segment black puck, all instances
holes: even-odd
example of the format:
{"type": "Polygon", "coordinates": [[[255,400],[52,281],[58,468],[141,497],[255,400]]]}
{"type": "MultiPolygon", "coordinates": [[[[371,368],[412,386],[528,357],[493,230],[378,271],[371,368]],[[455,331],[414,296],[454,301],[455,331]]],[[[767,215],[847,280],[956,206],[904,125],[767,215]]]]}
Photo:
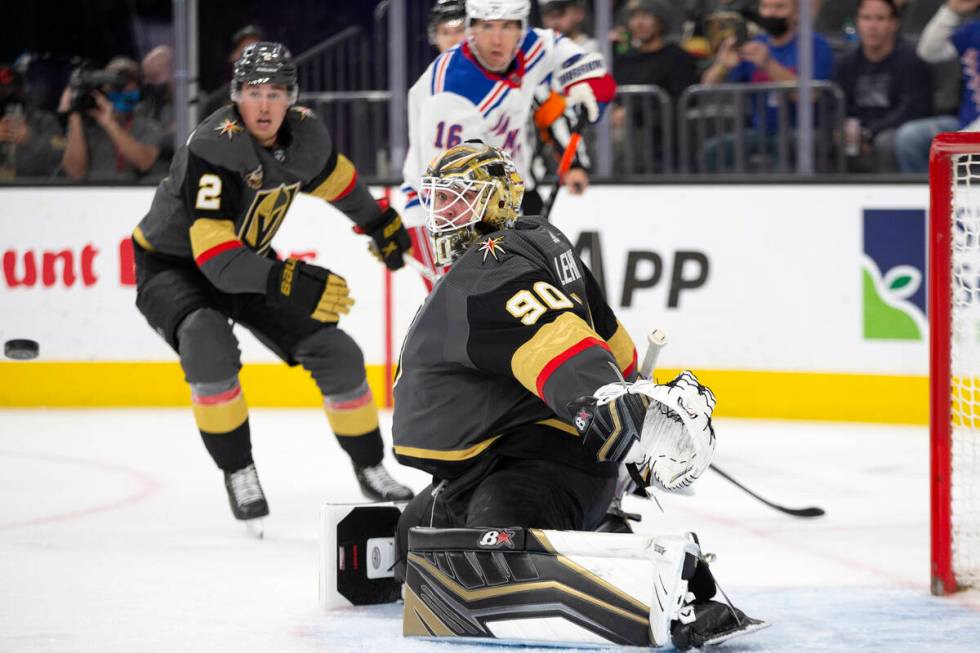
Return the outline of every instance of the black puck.
{"type": "Polygon", "coordinates": [[[39,353],[39,345],[36,341],[28,339],[12,339],[5,342],[4,347],[4,355],[8,358],[16,360],[30,360],[36,358],[39,353]]]}

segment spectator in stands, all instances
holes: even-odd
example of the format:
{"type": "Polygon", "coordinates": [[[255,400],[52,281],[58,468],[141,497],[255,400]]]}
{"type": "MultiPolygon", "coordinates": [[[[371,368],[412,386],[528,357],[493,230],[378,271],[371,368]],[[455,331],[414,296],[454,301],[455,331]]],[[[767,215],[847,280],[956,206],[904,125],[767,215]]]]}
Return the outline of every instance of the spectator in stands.
{"type": "Polygon", "coordinates": [[[143,91],[149,117],[160,125],[159,156],[150,176],[157,180],[165,176],[174,153],[176,120],[174,104],[175,94],[175,58],[173,49],[165,44],[151,50],[142,60],[143,91]]]}
{"type": "Polygon", "coordinates": [[[938,133],[957,130],[980,131],[980,95],[976,89],[980,74],[980,20],[968,20],[980,7],[980,0],[948,0],[945,5],[940,7],[921,35],[917,50],[918,55],[928,62],[935,63],[959,57],[963,67],[962,96],[958,116],[935,116],[906,123],[896,132],[895,153],[899,168],[902,172],[923,173],[928,171],[929,151],[932,140],[938,133]]]}
{"type": "MultiPolygon", "coordinates": [[[[741,44],[732,36],[722,42],[714,62],[702,75],[702,84],[711,85],[727,82],[742,83],[796,82],[799,50],[798,35],[798,8],[796,0],[760,0],[757,20],[765,33],[741,44]]],[[[779,100],[774,92],[768,95],[764,115],[764,124],[758,124],[757,111],[752,111],[752,128],[745,131],[746,152],[761,149],[772,155],[776,148],[779,124],[779,100]]],[[[706,143],[707,164],[709,170],[730,169],[734,162],[734,136],[726,135],[706,143]]],[[[833,56],[830,46],[820,34],[814,33],[810,46],[813,51],[813,78],[817,80],[829,80],[833,72],[833,56]]],[[[789,102],[789,124],[795,124],[795,106],[789,102]]]]}
{"type": "Polygon", "coordinates": [[[61,130],[54,115],[31,106],[28,101],[23,77],[12,65],[0,64],[0,180],[28,177],[49,177],[56,173],[64,146],[61,130]]]}
{"type": "Polygon", "coordinates": [[[586,15],[585,0],[541,0],[539,4],[543,26],[558,32],[576,43],[587,52],[599,52],[598,41],[585,32],[585,25],[586,15]]]}
{"type": "Polygon", "coordinates": [[[845,139],[860,137],[860,142],[851,144],[859,151],[852,159],[851,170],[862,171],[894,172],[896,168],[894,142],[895,130],[908,121],[930,115],[932,111],[932,95],[931,72],[927,64],[918,57],[913,48],[898,37],[900,22],[895,0],[860,0],[856,22],[860,40],[858,46],[848,53],[839,64],[837,78],[847,98],[847,117],[858,121],[856,129],[850,126],[845,130],[845,139]]]}
{"type": "MultiPolygon", "coordinates": [[[[668,9],[664,0],[631,0],[627,6],[628,12],[627,26],[631,37],[631,49],[614,58],[613,72],[618,86],[633,85],[651,85],[660,87],[675,101],[688,86],[697,83],[697,62],[693,56],[673,42],[668,42],[666,36],[671,28],[668,9]]],[[[665,139],[661,127],[660,104],[654,101],[649,112],[640,111],[642,98],[621,97],[613,108],[611,117],[617,170],[631,168],[631,162],[622,160],[626,153],[625,139],[633,139],[642,134],[650,134],[652,142],[644,142],[643,147],[653,147],[654,162],[663,162],[663,144],[665,139]]]]}
{"type": "Polygon", "coordinates": [[[660,86],[674,98],[678,97],[688,86],[697,83],[696,60],[687,52],[665,38],[671,27],[668,21],[669,14],[663,0],[630,0],[628,7],[628,27],[632,40],[630,50],[614,59],[614,76],[618,86],[638,84],[660,86]]]}
{"type": "Polygon", "coordinates": [[[106,67],[104,71],[116,75],[116,82],[85,94],[94,103],[94,108],[83,108],[74,103],[72,88],[65,88],[58,111],[67,115],[67,138],[62,164],[67,175],[74,180],[131,182],[139,179],[152,168],[159,155],[160,126],[147,115],[145,104],[141,103],[139,64],[127,57],[115,57],[106,67]]]}
{"type": "MultiPolygon", "coordinates": [[[[264,30],[256,25],[246,25],[234,33],[231,39],[231,49],[227,60],[230,68],[240,57],[245,48],[252,44],[266,40],[264,30]]],[[[204,99],[201,105],[201,118],[207,117],[225,105],[231,103],[230,96],[231,89],[230,82],[226,82],[211,93],[204,94],[204,99]]],[[[225,79],[230,79],[230,73],[225,79]]]]}

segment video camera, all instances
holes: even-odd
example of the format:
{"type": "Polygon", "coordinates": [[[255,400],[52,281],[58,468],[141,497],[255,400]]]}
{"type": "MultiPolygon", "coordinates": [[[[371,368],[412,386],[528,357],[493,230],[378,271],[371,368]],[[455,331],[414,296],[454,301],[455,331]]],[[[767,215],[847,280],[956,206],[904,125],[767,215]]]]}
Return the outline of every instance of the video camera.
{"type": "Polygon", "coordinates": [[[120,71],[93,70],[83,66],[75,69],[69,79],[69,85],[71,97],[69,112],[86,112],[97,107],[93,92],[101,92],[105,88],[116,90],[122,90],[128,80],[125,74],[120,71]]]}

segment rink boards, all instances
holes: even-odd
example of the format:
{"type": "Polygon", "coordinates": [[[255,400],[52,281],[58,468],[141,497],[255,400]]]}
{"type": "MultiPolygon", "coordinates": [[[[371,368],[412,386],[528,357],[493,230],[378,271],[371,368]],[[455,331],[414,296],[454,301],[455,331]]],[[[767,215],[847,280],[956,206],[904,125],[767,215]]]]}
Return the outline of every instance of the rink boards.
{"type": "MultiPolygon", "coordinates": [[[[552,214],[605,285],[609,301],[638,343],[653,326],[667,330],[671,341],[661,356],[662,374],[685,367],[696,369],[719,396],[718,414],[732,416],[925,423],[928,416],[926,210],[929,194],[926,185],[726,185],[594,186],[583,198],[560,197],[552,214]]],[[[41,358],[31,363],[0,362],[0,406],[181,405],[190,400],[174,355],[136,312],[129,232],[149,207],[152,188],[13,188],[1,190],[0,339],[31,338],[41,342],[41,358]]],[[[340,323],[362,346],[378,403],[386,403],[385,379],[406,329],[425,293],[419,277],[408,269],[389,276],[367,252],[366,238],[354,235],[344,216],[316,199],[299,196],[273,245],[282,254],[301,256],[346,276],[358,305],[340,323]]],[[[285,368],[247,333],[240,329],[245,368],[241,381],[252,406],[319,406],[315,386],[301,370],[285,368]]]]}

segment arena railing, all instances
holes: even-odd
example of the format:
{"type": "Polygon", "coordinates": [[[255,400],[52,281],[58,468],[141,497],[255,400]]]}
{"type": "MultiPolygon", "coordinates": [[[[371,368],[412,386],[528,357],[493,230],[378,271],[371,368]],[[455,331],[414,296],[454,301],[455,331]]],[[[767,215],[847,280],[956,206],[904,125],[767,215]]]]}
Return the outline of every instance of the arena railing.
{"type": "Polygon", "coordinates": [[[670,95],[661,87],[654,85],[624,85],[617,88],[617,105],[623,109],[624,113],[621,125],[613,128],[613,170],[617,177],[660,173],[671,173],[675,171],[674,105],[670,95]]]}
{"type": "Polygon", "coordinates": [[[372,45],[361,27],[353,26],[345,29],[295,57],[299,88],[306,91],[316,92],[365,90],[373,88],[383,88],[383,80],[373,63],[372,45]]]}
{"type": "MultiPolygon", "coordinates": [[[[677,124],[680,157],[678,169],[681,173],[760,174],[772,173],[783,174],[796,172],[795,144],[796,132],[794,126],[796,109],[793,99],[798,90],[797,83],[746,83],[691,86],[678,99],[677,124]],[[766,125],[767,110],[771,107],[776,109],[775,131],[753,125],[766,125]]],[[[814,157],[816,173],[844,173],[846,164],[843,143],[843,127],[846,103],[843,91],[833,82],[818,80],[812,84],[814,103],[814,157]]]]}
{"type": "Polygon", "coordinates": [[[387,179],[399,176],[400,170],[391,170],[388,151],[390,146],[388,115],[391,98],[390,91],[369,91],[302,92],[298,101],[314,110],[327,127],[338,149],[355,162],[362,177],[387,179]]]}

